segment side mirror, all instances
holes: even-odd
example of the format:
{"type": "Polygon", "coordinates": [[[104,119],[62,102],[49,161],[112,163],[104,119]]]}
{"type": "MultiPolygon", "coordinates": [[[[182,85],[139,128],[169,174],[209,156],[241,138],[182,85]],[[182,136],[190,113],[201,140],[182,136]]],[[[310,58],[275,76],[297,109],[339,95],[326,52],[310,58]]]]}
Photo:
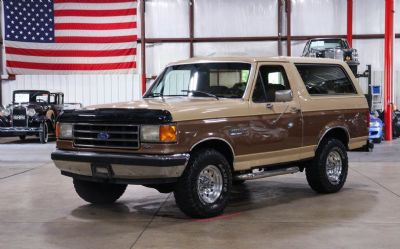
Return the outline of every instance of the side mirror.
{"type": "Polygon", "coordinates": [[[292,100],[293,99],[293,95],[291,90],[279,90],[275,92],[275,102],[288,102],[292,100]]]}

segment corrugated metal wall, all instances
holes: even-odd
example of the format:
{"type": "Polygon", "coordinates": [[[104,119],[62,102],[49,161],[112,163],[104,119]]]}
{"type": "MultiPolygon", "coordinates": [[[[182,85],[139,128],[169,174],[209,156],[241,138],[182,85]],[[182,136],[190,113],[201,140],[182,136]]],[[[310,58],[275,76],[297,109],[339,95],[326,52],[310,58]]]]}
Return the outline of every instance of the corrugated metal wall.
{"type": "MultiPolygon", "coordinates": [[[[203,37],[277,35],[277,0],[203,0],[195,2],[195,37],[203,37]]],[[[67,102],[81,102],[85,105],[140,99],[139,75],[88,75],[50,76],[17,76],[16,81],[7,81],[3,83],[3,104],[9,104],[12,90],[17,89],[57,89],[65,92],[67,102]]],[[[292,29],[293,35],[346,34],[346,0],[312,0],[296,1],[292,0],[293,5],[292,20],[292,29]]],[[[148,38],[171,37],[189,37],[189,27],[188,0],[152,0],[146,2],[146,34],[148,38]]],[[[195,56],[203,56],[227,54],[243,54],[263,56],[277,56],[277,42],[233,42],[231,43],[197,43],[194,47],[195,56]]],[[[384,1],[368,0],[354,0],[354,34],[384,33],[384,1]]],[[[189,45],[184,43],[148,44],[146,49],[147,59],[147,75],[158,75],[166,64],[177,60],[189,58],[189,45]]],[[[381,75],[383,70],[383,39],[373,39],[371,40],[354,40],[354,45],[359,51],[361,65],[358,71],[363,72],[367,64],[371,64],[374,75],[381,75]]],[[[400,104],[400,73],[400,61],[395,59],[394,98],[395,102],[400,104]]],[[[294,56],[300,56],[306,41],[293,41],[292,50],[294,56]]],[[[400,33],[399,16],[395,14],[395,32],[400,33]]],[[[396,39],[395,58],[399,57],[400,39],[396,39]]],[[[382,84],[384,79],[379,76],[374,76],[373,84],[382,84]]],[[[396,0],[396,9],[400,4],[400,0],[396,0]]],[[[140,71],[140,59],[137,65],[140,71]]]]}
{"type": "Polygon", "coordinates": [[[3,91],[2,96],[4,105],[11,103],[12,91],[26,89],[32,89],[56,91],[64,92],[65,96],[65,102],[75,102],[81,103],[85,106],[97,104],[136,100],[141,99],[139,75],[127,75],[115,74],[113,75],[17,75],[16,80],[8,81],[3,81],[3,91]]]}

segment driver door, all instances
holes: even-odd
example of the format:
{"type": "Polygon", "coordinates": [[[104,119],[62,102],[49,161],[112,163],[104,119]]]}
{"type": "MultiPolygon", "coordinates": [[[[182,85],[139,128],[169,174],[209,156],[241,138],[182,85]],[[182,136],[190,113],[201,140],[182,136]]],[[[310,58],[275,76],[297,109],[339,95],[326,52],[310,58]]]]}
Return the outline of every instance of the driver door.
{"type": "Polygon", "coordinates": [[[258,68],[257,79],[255,84],[250,102],[250,112],[256,117],[250,122],[250,126],[252,141],[252,153],[256,153],[254,158],[259,166],[269,164],[299,160],[302,143],[302,120],[299,102],[297,98],[293,93],[296,88],[289,80],[286,71],[286,66],[284,62],[281,64],[261,64],[258,68]]]}

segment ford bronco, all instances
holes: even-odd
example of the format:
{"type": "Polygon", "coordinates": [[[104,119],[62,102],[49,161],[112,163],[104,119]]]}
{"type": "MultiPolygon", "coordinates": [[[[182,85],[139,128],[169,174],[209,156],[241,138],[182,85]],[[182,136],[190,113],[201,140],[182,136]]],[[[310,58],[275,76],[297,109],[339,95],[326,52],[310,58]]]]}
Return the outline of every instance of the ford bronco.
{"type": "Polygon", "coordinates": [[[300,58],[254,58],[216,58],[194,59],[170,64],[155,81],[145,94],[141,101],[95,106],[62,114],[57,125],[57,150],[52,153],[52,159],[63,175],[71,177],[77,194],[86,201],[96,204],[115,202],[124,192],[128,184],[137,184],[154,188],[164,193],[173,192],[178,206],[187,216],[204,218],[220,215],[227,205],[233,184],[240,184],[247,180],[304,171],[310,187],[318,193],[335,193],[343,187],[348,173],[348,162],[347,151],[366,147],[368,142],[369,111],[366,99],[346,62],[330,59],[300,58]]]}

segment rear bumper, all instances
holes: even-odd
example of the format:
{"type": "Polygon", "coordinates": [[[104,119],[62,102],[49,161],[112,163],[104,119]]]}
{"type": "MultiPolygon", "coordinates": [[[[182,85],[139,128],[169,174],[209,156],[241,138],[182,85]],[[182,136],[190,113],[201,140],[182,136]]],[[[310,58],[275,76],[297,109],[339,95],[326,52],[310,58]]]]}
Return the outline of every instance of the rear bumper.
{"type": "Polygon", "coordinates": [[[3,136],[12,136],[31,135],[35,135],[43,131],[42,130],[40,127],[0,127],[0,137],[3,136]]]}
{"type": "Polygon", "coordinates": [[[61,170],[62,174],[72,177],[92,181],[96,181],[131,184],[151,184],[173,182],[177,180],[182,174],[189,160],[189,154],[157,155],[142,155],[120,154],[112,154],[89,152],[58,150],[52,153],[51,157],[57,167],[61,170]]]}

